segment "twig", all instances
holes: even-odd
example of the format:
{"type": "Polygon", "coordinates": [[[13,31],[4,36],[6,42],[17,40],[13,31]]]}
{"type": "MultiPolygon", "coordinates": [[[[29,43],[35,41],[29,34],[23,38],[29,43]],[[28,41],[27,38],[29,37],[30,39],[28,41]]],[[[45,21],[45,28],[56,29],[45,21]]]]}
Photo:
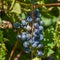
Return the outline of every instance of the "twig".
{"type": "Polygon", "coordinates": [[[18,42],[17,40],[14,46],[8,59],[9,60],[11,60],[12,56],[13,55],[18,43],[18,42]]]}
{"type": "Polygon", "coordinates": [[[32,6],[36,8],[43,6],[60,6],[60,3],[52,3],[50,4],[37,4],[36,6],[32,6]]]}
{"type": "Polygon", "coordinates": [[[18,53],[14,59],[15,60],[20,58],[23,52],[22,50],[20,53],[18,53]]]}

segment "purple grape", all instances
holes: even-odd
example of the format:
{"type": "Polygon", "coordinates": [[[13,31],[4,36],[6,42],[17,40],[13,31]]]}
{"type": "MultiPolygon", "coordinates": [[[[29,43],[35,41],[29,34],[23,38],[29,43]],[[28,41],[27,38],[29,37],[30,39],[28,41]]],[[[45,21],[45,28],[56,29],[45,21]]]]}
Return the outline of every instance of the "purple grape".
{"type": "Polygon", "coordinates": [[[31,39],[31,34],[27,34],[27,40],[31,39]]]}
{"type": "Polygon", "coordinates": [[[25,48],[25,53],[30,53],[30,49],[29,48],[25,48]]]}
{"type": "Polygon", "coordinates": [[[39,26],[39,31],[42,31],[43,30],[43,26],[39,26]]]}
{"type": "Polygon", "coordinates": [[[39,27],[38,23],[35,23],[33,24],[36,29],[40,28],[39,27]]]}
{"type": "Polygon", "coordinates": [[[40,18],[36,18],[37,23],[39,20],[40,22],[40,18]]]}
{"type": "Polygon", "coordinates": [[[28,15],[27,20],[28,22],[32,22],[32,18],[29,16],[28,15]]]}
{"type": "Polygon", "coordinates": [[[26,35],[27,33],[26,32],[22,32],[22,35],[26,35]]]}
{"type": "Polygon", "coordinates": [[[23,44],[24,47],[28,47],[29,45],[29,44],[26,40],[23,44]]]}
{"type": "Polygon", "coordinates": [[[22,20],[21,22],[22,26],[26,26],[27,24],[26,20],[22,20]]]}
{"type": "Polygon", "coordinates": [[[15,22],[13,25],[14,28],[20,28],[20,23],[19,22],[15,22]]]}
{"type": "Polygon", "coordinates": [[[42,56],[43,55],[42,51],[37,51],[37,56],[42,56]]]}
{"type": "Polygon", "coordinates": [[[17,40],[20,40],[21,39],[21,35],[19,34],[16,36],[17,40]]]}
{"type": "Polygon", "coordinates": [[[39,9],[35,9],[34,12],[35,17],[39,12],[39,9]]]}
{"type": "Polygon", "coordinates": [[[34,32],[33,31],[33,36],[35,37],[39,36],[34,32]]]}
{"type": "Polygon", "coordinates": [[[36,48],[37,47],[37,43],[34,42],[32,45],[33,48],[36,48]]]}
{"type": "Polygon", "coordinates": [[[27,39],[26,35],[22,35],[21,37],[23,41],[27,40],[27,39]]]}
{"type": "Polygon", "coordinates": [[[31,38],[29,41],[30,44],[33,44],[34,42],[33,38],[32,40],[31,38]]]}
{"type": "Polygon", "coordinates": [[[40,25],[44,25],[44,22],[42,21],[40,21],[40,25]]]}
{"type": "Polygon", "coordinates": [[[40,40],[43,40],[43,36],[44,35],[40,34],[40,40]]]}
{"type": "Polygon", "coordinates": [[[33,42],[36,43],[38,45],[39,44],[39,40],[37,40],[33,42]]]}
{"type": "Polygon", "coordinates": [[[38,17],[40,18],[42,15],[39,13],[35,16],[38,17]]]}
{"type": "Polygon", "coordinates": [[[44,45],[40,44],[36,47],[38,48],[42,48],[43,46],[44,45]]]}
{"type": "Polygon", "coordinates": [[[34,32],[35,34],[39,35],[40,33],[38,29],[35,29],[34,32]]]}

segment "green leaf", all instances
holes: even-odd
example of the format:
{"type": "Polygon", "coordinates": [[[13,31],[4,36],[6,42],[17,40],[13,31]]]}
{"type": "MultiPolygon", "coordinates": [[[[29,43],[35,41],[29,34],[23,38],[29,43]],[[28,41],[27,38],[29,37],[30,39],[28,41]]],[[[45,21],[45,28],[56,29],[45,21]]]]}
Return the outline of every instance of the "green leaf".
{"type": "Polygon", "coordinates": [[[49,48],[48,51],[47,56],[49,56],[55,52],[53,50],[49,48]]]}
{"type": "Polygon", "coordinates": [[[44,26],[50,26],[51,24],[51,19],[50,18],[46,18],[42,16],[41,18],[44,22],[44,26]]]}
{"type": "Polygon", "coordinates": [[[54,42],[47,44],[50,48],[52,48],[56,45],[53,43],[54,42]]]}
{"type": "Polygon", "coordinates": [[[41,60],[41,58],[36,57],[31,60],[41,60]]]}
{"type": "Polygon", "coordinates": [[[52,22],[53,24],[57,21],[57,17],[53,16],[52,22]]]}
{"type": "Polygon", "coordinates": [[[15,4],[12,11],[10,12],[13,13],[11,12],[19,14],[21,13],[21,7],[19,3],[15,3],[15,4]]]}
{"type": "Polygon", "coordinates": [[[19,16],[19,17],[21,20],[26,18],[25,13],[21,13],[19,16]]]}

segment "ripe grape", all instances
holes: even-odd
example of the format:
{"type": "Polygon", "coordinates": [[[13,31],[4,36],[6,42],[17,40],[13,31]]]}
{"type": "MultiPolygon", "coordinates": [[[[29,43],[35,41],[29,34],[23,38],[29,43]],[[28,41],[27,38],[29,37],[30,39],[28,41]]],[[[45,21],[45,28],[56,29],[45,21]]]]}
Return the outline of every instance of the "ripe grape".
{"type": "Polygon", "coordinates": [[[26,26],[27,24],[26,20],[22,20],[21,22],[22,26],[26,26]]]}
{"type": "Polygon", "coordinates": [[[43,30],[43,26],[39,26],[39,31],[42,31],[43,30]]]}
{"type": "Polygon", "coordinates": [[[36,29],[40,28],[39,27],[38,23],[35,23],[33,24],[36,29]]]}
{"type": "Polygon", "coordinates": [[[22,34],[21,37],[24,42],[27,38],[26,35],[22,34]]]}
{"type": "Polygon", "coordinates": [[[32,18],[29,16],[28,15],[27,20],[28,22],[32,22],[32,18]]]}
{"type": "Polygon", "coordinates": [[[19,22],[15,22],[13,25],[14,28],[20,28],[20,23],[19,22]]]}
{"type": "Polygon", "coordinates": [[[30,53],[30,49],[29,48],[25,48],[25,53],[30,53]]]}
{"type": "Polygon", "coordinates": [[[37,56],[42,56],[43,55],[42,51],[37,51],[37,56]]]}
{"type": "Polygon", "coordinates": [[[28,47],[29,45],[29,44],[26,40],[23,44],[24,47],[28,47]]]}
{"type": "Polygon", "coordinates": [[[20,40],[21,39],[21,35],[19,33],[16,37],[17,40],[20,40]]]}
{"type": "Polygon", "coordinates": [[[31,39],[31,34],[27,34],[27,40],[31,39]]]}
{"type": "Polygon", "coordinates": [[[40,25],[44,25],[44,22],[42,21],[40,21],[40,25]]]}
{"type": "Polygon", "coordinates": [[[26,35],[28,33],[26,32],[22,32],[22,35],[26,35]]]}
{"type": "Polygon", "coordinates": [[[42,48],[44,46],[41,44],[39,44],[37,48],[42,48]]]}
{"type": "Polygon", "coordinates": [[[35,29],[34,32],[35,34],[39,35],[40,33],[38,29],[35,29]]]}
{"type": "Polygon", "coordinates": [[[43,36],[44,35],[40,34],[40,40],[43,40],[43,36]]]}
{"type": "Polygon", "coordinates": [[[32,46],[33,48],[37,47],[37,43],[33,43],[32,46]]]}
{"type": "Polygon", "coordinates": [[[33,44],[34,42],[33,38],[32,40],[31,38],[29,41],[30,44],[33,44]]]}
{"type": "Polygon", "coordinates": [[[40,21],[40,18],[38,16],[36,19],[36,22],[40,21]]]}

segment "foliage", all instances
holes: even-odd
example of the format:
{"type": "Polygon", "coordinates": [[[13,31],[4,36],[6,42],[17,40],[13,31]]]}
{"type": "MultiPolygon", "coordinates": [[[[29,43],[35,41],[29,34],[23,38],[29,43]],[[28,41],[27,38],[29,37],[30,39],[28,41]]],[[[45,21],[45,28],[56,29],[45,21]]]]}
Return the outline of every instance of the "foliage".
{"type": "MultiPolygon", "coordinates": [[[[1,0],[0,3],[0,14],[1,12],[0,17],[1,15],[0,20],[0,60],[7,60],[9,58],[11,50],[12,50],[12,48],[16,41],[16,36],[18,32],[16,31],[20,31],[20,33],[24,30],[22,28],[19,30],[18,28],[17,30],[13,28],[11,29],[7,29],[9,28],[3,29],[1,28],[2,24],[2,21],[5,20],[6,22],[6,20],[11,22],[12,24],[12,25],[16,22],[20,22],[27,17],[27,13],[29,15],[30,10],[31,12],[31,4],[34,5],[41,4],[54,3],[58,1],[56,0],[2,0],[4,1],[1,0]]],[[[45,59],[45,58],[50,56],[53,57],[53,60],[60,60],[60,19],[59,12],[60,12],[58,7],[52,7],[54,6],[51,7],[43,6],[38,8],[40,13],[41,13],[41,19],[44,23],[44,28],[42,32],[44,36],[44,40],[41,42],[43,45],[42,52],[43,50],[43,56],[41,57],[37,57],[34,55],[32,60],[40,60],[45,59]]],[[[22,51],[23,46],[22,45],[22,41],[18,41],[18,45],[15,52],[14,53],[13,58],[12,56],[12,60],[14,59],[17,54],[21,51],[22,51]]],[[[29,54],[29,55],[24,52],[23,52],[22,56],[18,59],[22,60],[25,59],[25,60],[30,59],[31,60],[31,56],[30,55],[32,54],[29,54]]]]}

